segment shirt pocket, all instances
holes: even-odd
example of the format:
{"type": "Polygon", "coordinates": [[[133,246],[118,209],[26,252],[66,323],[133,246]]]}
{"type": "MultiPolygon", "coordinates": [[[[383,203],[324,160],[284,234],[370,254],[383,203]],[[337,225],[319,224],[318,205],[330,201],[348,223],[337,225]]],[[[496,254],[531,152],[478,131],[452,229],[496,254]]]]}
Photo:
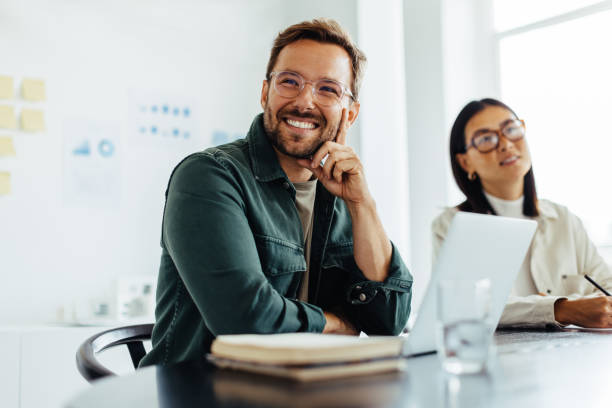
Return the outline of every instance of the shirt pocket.
{"type": "Polygon", "coordinates": [[[263,273],[271,284],[282,296],[295,297],[298,288],[304,272],[307,268],[304,254],[303,247],[284,240],[268,236],[256,234],[255,240],[263,273]]]}
{"type": "Polygon", "coordinates": [[[573,274],[565,273],[561,273],[561,280],[564,290],[564,295],[580,294],[583,295],[591,293],[594,291],[595,287],[588,282],[584,277],[584,275],[572,273],[573,274]]]}
{"type": "Polygon", "coordinates": [[[326,249],[321,266],[324,269],[338,268],[344,271],[354,273],[359,271],[354,258],[353,242],[347,242],[347,243],[331,245],[326,249]]]}

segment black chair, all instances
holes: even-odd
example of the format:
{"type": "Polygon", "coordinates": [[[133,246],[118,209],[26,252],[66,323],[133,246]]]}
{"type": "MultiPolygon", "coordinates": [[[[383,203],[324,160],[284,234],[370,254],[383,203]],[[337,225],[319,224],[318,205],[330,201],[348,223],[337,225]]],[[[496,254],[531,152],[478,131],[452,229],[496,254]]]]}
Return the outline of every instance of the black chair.
{"type": "Polygon", "coordinates": [[[117,375],[105,367],[97,360],[96,353],[112,347],[125,344],[127,346],[135,369],[137,368],[140,361],[146,353],[144,348],[143,341],[150,340],[154,324],[144,324],[140,325],[126,326],[108,330],[94,335],[86,340],[79,348],[76,354],[76,359],[77,367],[82,376],[90,383],[100,378],[117,375]]]}

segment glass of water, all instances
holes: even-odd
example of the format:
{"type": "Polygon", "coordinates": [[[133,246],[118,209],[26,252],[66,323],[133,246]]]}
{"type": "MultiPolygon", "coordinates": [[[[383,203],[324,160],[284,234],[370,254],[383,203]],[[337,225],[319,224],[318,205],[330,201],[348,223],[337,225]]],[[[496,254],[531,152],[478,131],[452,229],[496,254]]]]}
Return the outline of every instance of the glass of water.
{"type": "Polygon", "coordinates": [[[437,302],[438,354],[445,371],[454,374],[472,374],[485,371],[490,345],[492,326],[489,319],[489,315],[491,291],[491,283],[489,279],[471,280],[451,279],[438,282],[437,302]]]}

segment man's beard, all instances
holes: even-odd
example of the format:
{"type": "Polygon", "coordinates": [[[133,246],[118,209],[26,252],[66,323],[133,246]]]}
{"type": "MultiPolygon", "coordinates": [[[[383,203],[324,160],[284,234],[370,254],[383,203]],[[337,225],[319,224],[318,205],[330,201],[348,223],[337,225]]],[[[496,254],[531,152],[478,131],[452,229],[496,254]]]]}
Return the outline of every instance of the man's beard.
{"type": "Polygon", "coordinates": [[[306,158],[310,158],[326,141],[333,140],[335,137],[339,123],[333,124],[329,127],[327,120],[321,115],[310,113],[300,112],[296,109],[278,110],[274,124],[273,114],[266,103],[264,111],[264,127],[269,141],[280,152],[288,156],[301,159],[306,158]],[[319,136],[314,138],[308,145],[296,150],[295,148],[291,149],[291,140],[297,141],[302,140],[302,136],[287,134],[281,131],[281,116],[287,114],[297,117],[315,119],[318,121],[320,132],[319,136]]]}

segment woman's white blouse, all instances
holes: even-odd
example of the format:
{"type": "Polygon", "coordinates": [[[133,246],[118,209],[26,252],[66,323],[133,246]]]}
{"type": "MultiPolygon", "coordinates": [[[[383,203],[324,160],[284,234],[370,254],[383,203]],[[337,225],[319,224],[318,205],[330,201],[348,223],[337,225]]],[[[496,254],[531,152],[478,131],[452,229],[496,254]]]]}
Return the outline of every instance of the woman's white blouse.
{"type": "MultiPolygon", "coordinates": [[[[602,294],[583,277],[586,273],[608,290],[612,290],[612,271],[599,254],[587,234],[580,220],[565,207],[547,200],[539,200],[539,216],[534,218],[539,223],[524,264],[518,278],[520,282],[516,284],[499,322],[499,326],[543,326],[549,324],[559,325],[554,318],[554,302],[561,298],[577,298],[587,296],[597,296],[602,294]],[[528,288],[525,279],[530,277],[535,290],[528,288]]],[[[453,217],[458,211],[456,207],[447,209],[432,222],[433,242],[433,256],[434,264],[453,217]]],[[[498,214],[510,214],[516,211],[516,203],[510,205],[511,209],[500,207],[497,197],[488,196],[491,204],[498,214]]],[[[508,201],[502,200],[502,204],[508,206],[508,201]]]]}

